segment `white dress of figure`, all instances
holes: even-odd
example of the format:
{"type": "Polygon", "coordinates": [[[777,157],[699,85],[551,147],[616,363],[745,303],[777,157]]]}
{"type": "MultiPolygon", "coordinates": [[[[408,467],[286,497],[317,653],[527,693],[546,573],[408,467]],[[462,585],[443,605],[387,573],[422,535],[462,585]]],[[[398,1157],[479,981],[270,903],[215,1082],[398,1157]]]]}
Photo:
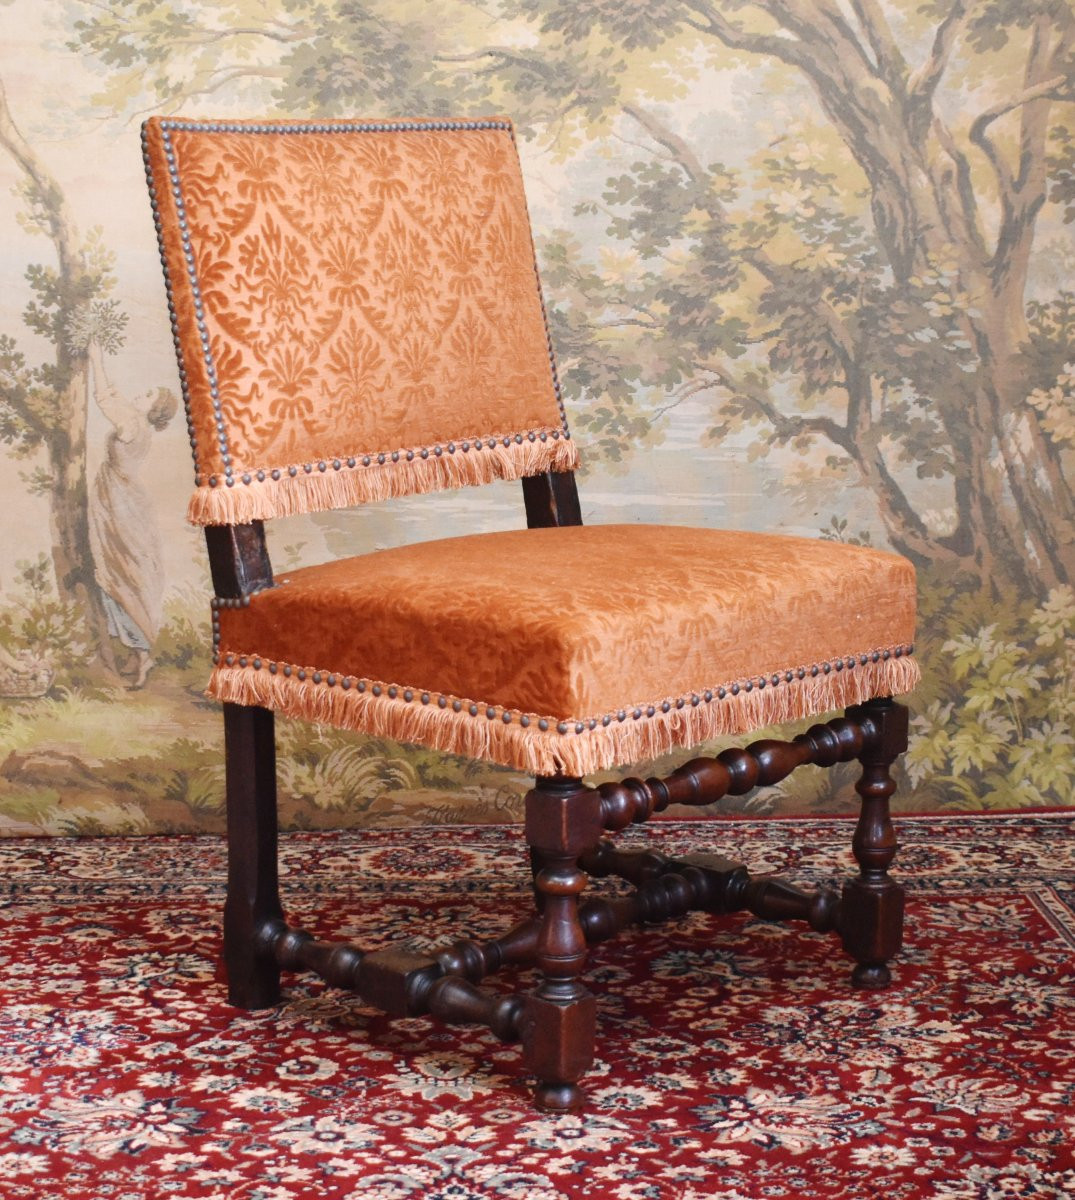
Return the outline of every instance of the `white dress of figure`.
{"type": "Polygon", "coordinates": [[[151,445],[153,426],[163,427],[146,411],[122,396],[107,380],[99,349],[91,349],[97,404],[112,426],[107,438],[105,456],[94,481],[89,504],[89,534],[97,584],[101,593],[110,635],[138,653],[140,686],[150,665],[148,655],[161,626],[164,585],[161,538],[153,517],[152,498],[140,478],[140,471],[151,445]]]}

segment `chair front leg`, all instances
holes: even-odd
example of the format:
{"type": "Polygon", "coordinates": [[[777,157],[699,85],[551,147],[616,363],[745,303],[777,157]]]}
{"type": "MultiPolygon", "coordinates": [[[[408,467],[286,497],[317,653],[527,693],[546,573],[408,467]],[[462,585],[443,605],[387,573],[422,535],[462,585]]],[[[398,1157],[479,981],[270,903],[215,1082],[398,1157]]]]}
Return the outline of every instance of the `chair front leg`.
{"type": "Polygon", "coordinates": [[[601,831],[599,794],[574,778],[540,777],[526,799],[526,829],[533,862],[539,867],[534,878],[541,923],[536,944],[536,964],[543,976],[538,988],[527,997],[520,1028],[526,1065],[539,1079],[534,1101],[541,1110],[557,1112],[574,1111],[584,1103],[584,1093],[577,1083],[593,1063],[597,1002],[579,978],[587,960],[587,943],[578,913],[578,899],[586,884],[586,875],[578,866],[578,857],[598,843],[601,831]]]}
{"type": "Polygon", "coordinates": [[[908,713],[906,707],[886,697],[866,702],[852,711],[857,719],[872,726],[875,732],[859,758],[864,771],[855,788],[861,798],[860,816],[851,845],[861,873],[844,884],[840,910],[840,930],[845,950],[859,962],[852,974],[853,986],[870,989],[883,988],[892,980],[888,962],[901,949],[905,890],[888,875],[888,869],[897,851],[897,841],[888,803],[897,786],[889,771],[895,759],[907,749],[908,713]]]}
{"type": "Polygon", "coordinates": [[[224,709],[226,764],[228,883],[224,914],[224,954],[230,1003],[248,1010],[274,1006],[280,999],[280,970],[272,951],[272,933],[284,927],[278,891],[277,805],[275,761],[274,714],[267,709],[226,703],[224,709]]]}

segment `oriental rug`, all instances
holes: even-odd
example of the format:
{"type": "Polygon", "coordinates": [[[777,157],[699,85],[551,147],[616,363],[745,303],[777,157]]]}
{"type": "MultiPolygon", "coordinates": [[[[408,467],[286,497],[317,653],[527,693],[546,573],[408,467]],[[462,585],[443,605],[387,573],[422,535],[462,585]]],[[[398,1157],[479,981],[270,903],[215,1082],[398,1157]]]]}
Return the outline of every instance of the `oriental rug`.
{"type": "MultiPolygon", "coordinates": [[[[693,917],[656,929],[638,929],[595,949],[588,977],[599,998],[598,1061],[588,1081],[590,1105],[582,1115],[552,1118],[533,1112],[517,1051],[478,1029],[386,1018],[308,978],[292,978],[282,1007],[248,1015],[227,1006],[218,963],[225,852],[217,838],[0,841],[3,934],[0,957],[0,1197],[22,1200],[447,1200],[605,1198],[615,1200],[825,1198],[832,1200],[1075,1196],[1075,813],[901,818],[899,874],[909,888],[907,939],[888,991],[864,995],[849,988],[847,962],[833,938],[748,917],[693,917]]],[[[422,949],[457,935],[490,936],[529,905],[529,881],[519,830],[487,827],[288,835],[283,840],[283,883],[289,917],[314,932],[374,947],[407,935],[422,949]]],[[[840,878],[851,868],[847,819],[663,821],[628,836],[670,853],[712,848],[810,883],[840,878]]]]}

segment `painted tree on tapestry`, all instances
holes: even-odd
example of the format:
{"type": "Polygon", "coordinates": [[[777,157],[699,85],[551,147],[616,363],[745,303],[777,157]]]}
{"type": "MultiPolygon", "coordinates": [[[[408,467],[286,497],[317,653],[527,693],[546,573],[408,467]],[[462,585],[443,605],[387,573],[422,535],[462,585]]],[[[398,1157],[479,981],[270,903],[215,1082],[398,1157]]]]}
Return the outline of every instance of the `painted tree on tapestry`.
{"type": "MultiPolygon", "coordinates": [[[[545,283],[553,298],[556,340],[587,442],[612,462],[659,438],[686,398],[706,397],[712,416],[705,436],[781,456],[790,483],[815,496],[858,486],[874,508],[889,540],[923,569],[927,655],[938,665],[925,692],[916,769],[967,789],[967,798],[1075,797],[1071,752],[1075,529],[1072,344],[1075,293],[1027,291],[1042,221],[1075,217],[1075,135],[1063,122],[1075,96],[1075,16],[1065,0],[891,0],[649,0],[645,3],[502,0],[493,5],[372,3],[190,4],[117,0],[105,8],[76,4],[73,47],[94,54],[110,73],[98,99],[108,110],[171,109],[208,96],[293,114],[512,112],[526,133],[556,154],[633,143],[638,150],[577,213],[581,221],[600,221],[607,246],[598,259],[576,232],[556,232],[542,246],[545,283]],[[706,126],[678,120],[677,101],[724,77],[753,96],[750,150],[717,159],[716,104],[706,126]],[[782,96],[787,116],[775,123],[767,111],[782,96]]],[[[835,520],[829,536],[857,535],[835,520]]]]}
{"type": "Polygon", "coordinates": [[[122,678],[114,644],[138,647],[126,681],[141,688],[151,665],[150,644],[160,626],[159,600],[163,589],[154,531],[133,478],[136,462],[144,455],[149,428],[163,429],[179,403],[168,389],[160,388],[132,403],[110,384],[105,359],[123,346],[127,316],[114,297],[113,257],[96,232],[80,237],[71,207],[59,183],[17,126],[0,80],[0,147],[17,169],[24,228],[49,239],[55,262],[30,264],[25,273],[33,295],[22,316],[36,350],[45,344],[48,361],[30,366],[26,352],[11,335],[0,335],[0,438],[34,466],[22,476],[29,490],[48,496],[52,574],[47,580],[39,562],[24,561],[20,575],[32,598],[22,619],[3,614],[0,666],[5,696],[38,694],[54,677],[50,657],[65,657],[69,679],[79,659],[94,660],[113,682],[122,678]],[[87,474],[87,430],[91,395],[111,426],[105,459],[91,486],[87,474]],[[123,491],[144,533],[122,521],[112,509],[123,491]],[[2,646],[7,639],[31,644],[16,656],[2,646]]]}
{"type": "Polygon", "coordinates": [[[108,294],[114,284],[110,256],[95,238],[80,239],[67,199],[54,177],[17,127],[0,80],[0,149],[18,169],[25,228],[49,238],[56,265],[32,264],[26,272],[34,295],[23,316],[28,330],[51,347],[51,360],[32,368],[15,338],[0,334],[0,437],[21,459],[38,461],[25,480],[30,489],[49,495],[51,558],[60,605],[79,612],[91,639],[106,642],[106,621],[95,579],[89,532],[86,445],[90,366],[88,338],[91,325],[102,348],[111,352],[121,343],[125,316],[108,294]]]}

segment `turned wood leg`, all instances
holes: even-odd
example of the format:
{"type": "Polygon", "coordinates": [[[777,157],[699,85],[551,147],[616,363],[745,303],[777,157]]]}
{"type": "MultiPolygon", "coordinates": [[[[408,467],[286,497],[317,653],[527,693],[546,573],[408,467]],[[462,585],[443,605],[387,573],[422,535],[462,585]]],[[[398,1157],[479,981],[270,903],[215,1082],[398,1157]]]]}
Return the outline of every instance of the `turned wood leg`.
{"type": "Polygon", "coordinates": [[[543,911],[545,900],[544,894],[538,886],[537,879],[540,872],[546,864],[543,853],[533,846],[529,846],[529,860],[532,882],[533,898],[538,912],[543,911]]]}
{"type": "Polygon", "coordinates": [[[904,706],[886,698],[869,701],[855,709],[857,718],[871,722],[877,732],[859,758],[864,772],[855,787],[861,798],[861,810],[852,845],[861,873],[844,884],[840,910],[840,927],[844,948],[858,963],[852,974],[853,986],[872,989],[886,986],[891,978],[888,962],[901,947],[905,890],[887,874],[897,849],[897,840],[889,809],[889,799],[897,787],[889,772],[893,762],[907,747],[908,712],[904,706]]]}
{"type": "Polygon", "coordinates": [[[280,1002],[280,970],[273,956],[269,935],[284,924],[278,893],[276,773],[273,713],[265,708],[224,704],[226,763],[228,881],[224,915],[224,954],[230,1003],[245,1009],[261,1009],[280,1002]]]}
{"type": "Polygon", "coordinates": [[[585,1099],[578,1081],[592,1064],[595,1033],[595,999],[579,979],[587,958],[586,938],[579,919],[578,900],[587,880],[578,865],[579,855],[597,843],[601,832],[599,794],[573,778],[541,777],[526,799],[526,831],[538,869],[535,880],[541,918],[536,944],[536,965],[543,975],[538,988],[527,997],[520,1027],[526,1065],[539,1079],[534,1098],[538,1108],[559,1113],[579,1108],[585,1099]]]}

